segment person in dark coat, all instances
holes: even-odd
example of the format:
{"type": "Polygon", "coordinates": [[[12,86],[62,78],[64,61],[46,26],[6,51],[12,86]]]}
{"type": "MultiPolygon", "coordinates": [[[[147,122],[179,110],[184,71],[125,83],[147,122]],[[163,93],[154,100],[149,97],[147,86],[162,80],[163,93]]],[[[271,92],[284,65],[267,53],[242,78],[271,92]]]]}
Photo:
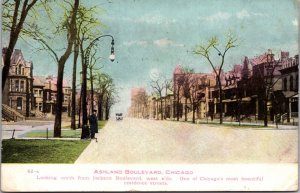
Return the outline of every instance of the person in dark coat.
{"type": "Polygon", "coordinates": [[[95,133],[98,133],[98,122],[96,114],[97,111],[95,110],[93,110],[93,114],[89,116],[90,130],[91,135],[91,139],[95,139],[95,133]]]}

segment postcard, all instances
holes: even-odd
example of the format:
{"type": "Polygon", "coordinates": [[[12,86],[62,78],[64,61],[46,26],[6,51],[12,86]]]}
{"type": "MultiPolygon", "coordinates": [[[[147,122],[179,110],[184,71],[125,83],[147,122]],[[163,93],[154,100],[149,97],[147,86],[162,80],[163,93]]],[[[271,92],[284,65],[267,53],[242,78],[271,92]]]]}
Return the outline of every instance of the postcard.
{"type": "Polygon", "coordinates": [[[120,0],[10,1],[1,2],[2,9],[1,42],[2,47],[1,164],[1,192],[122,191],[298,191],[298,147],[299,29],[298,0],[226,0],[120,0]]]}

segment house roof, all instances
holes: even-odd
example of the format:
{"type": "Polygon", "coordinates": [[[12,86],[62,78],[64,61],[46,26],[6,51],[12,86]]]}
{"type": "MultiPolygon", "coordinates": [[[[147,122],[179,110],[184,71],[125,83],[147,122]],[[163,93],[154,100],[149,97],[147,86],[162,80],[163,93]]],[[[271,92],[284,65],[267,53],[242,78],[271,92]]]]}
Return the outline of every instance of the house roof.
{"type": "MultiPolygon", "coordinates": [[[[57,78],[52,76],[47,76],[49,77],[43,76],[34,76],[34,80],[33,85],[36,86],[44,86],[46,90],[47,89],[51,89],[53,91],[57,91],[57,78]]],[[[63,80],[63,86],[64,88],[71,87],[68,81],[67,80],[63,80]]]]}
{"type": "Polygon", "coordinates": [[[45,77],[43,76],[34,76],[33,79],[34,77],[33,86],[46,86],[47,82],[45,77]]]}
{"type": "Polygon", "coordinates": [[[249,59],[250,64],[254,65],[258,65],[263,63],[267,63],[267,53],[265,53],[261,55],[251,59],[249,59]]]}
{"type": "Polygon", "coordinates": [[[175,68],[173,73],[176,74],[182,74],[183,73],[183,69],[181,65],[179,64],[177,64],[175,68]]]}
{"type": "Polygon", "coordinates": [[[24,58],[22,51],[19,49],[15,49],[11,57],[11,64],[13,65],[22,64],[26,67],[30,67],[32,66],[32,62],[26,61],[24,58]]]}

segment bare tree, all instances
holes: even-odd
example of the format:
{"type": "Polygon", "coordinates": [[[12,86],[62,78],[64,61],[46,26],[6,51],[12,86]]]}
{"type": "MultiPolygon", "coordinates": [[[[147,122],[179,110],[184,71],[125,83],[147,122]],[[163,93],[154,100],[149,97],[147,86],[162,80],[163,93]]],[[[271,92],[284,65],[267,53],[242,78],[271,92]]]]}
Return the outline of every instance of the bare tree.
{"type": "Polygon", "coordinates": [[[225,57],[228,51],[232,48],[236,47],[237,45],[237,37],[229,33],[228,38],[223,50],[219,49],[219,45],[220,45],[219,41],[217,37],[213,37],[209,40],[207,45],[197,45],[195,49],[194,50],[194,54],[199,55],[205,58],[208,62],[212,68],[215,74],[219,91],[219,96],[220,104],[219,102],[220,112],[220,124],[224,123],[223,122],[223,95],[222,88],[221,75],[224,63],[225,63],[225,57]],[[218,53],[218,54],[221,58],[218,64],[214,64],[212,58],[212,51],[214,51],[218,53]],[[216,67],[219,66],[219,68],[216,67]]]}
{"type": "Polygon", "coordinates": [[[178,122],[179,120],[181,107],[181,103],[180,102],[182,97],[181,90],[182,92],[182,88],[184,84],[185,79],[184,74],[177,74],[179,75],[175,76],[173,81],[174,83],[173,89],[174,91],[174,100],[176,104],[175,105],[174,112],[175,110],[174,114],[176,114],[176,118],[178,122]]]}
{"type": "Polygon", "coordinates": [[[96,57],[96,51],[95,49],[95,53],[94,51],[91,55],[91,58],[90,62],[87,67],[89,70],[89,75],[90,79],[89,77],[90,84],[91,98],[90,102],[91,100],[91,112],[89,113],[92,113],[92,111],[94,108],[94,86],[93,82],[94,84],[95,75],[93,73],[94,70],[99,70],[104,67],[102,66],[98,68],[96,66],[98,60],[99,62],[100,57],[96,57]]]}
{"type": "Polygon", "coordinates": [[[191,92],[190,92],[192,88],[193,84],[190,83],[194,80],[193,79],[194,69],[188,68],[190,67],[185,67],[183,70],[183,83],[182,90],[183,96],[185,99],[185,121],[187,121],[188,107],[188,101],[191,97],[191,92]]]}
{"type": "Polygon", "coordinates": [[[165,111],[164,116],[165,120],[167,117],[167,103],[168,91],[172,91],[172,79],[168,79],[166,76],[164,79],[165,95],[165,103],[164,107],[165,111]]]}
{"type": "Polygon", "coordinates": [[[205,98],[205,93],[203,93],[203,92],[209,84],[206,82],[209,81],[206,76],[204,76],[199,79],[200,78],[194,77],[190,78],[189,84],[190,92],[190,102],[192,106],[192,110],[193,114],[192,118],[192,122],[195,123],[195,114],[199,107],[201,101],[204,96],[205,98]]]}
{"type": "Polygon", "coordinates": [[[141,113],[143,119],[144,118],[145,118],[149,115],[146,112],[146,111],[148,107],[148,96],[145,90],[141,90],[141,91],[137,93],[137,94],[133,100],[134,100],[134,104],[138,106],[138,114],[141,113]]]}
{"type": "Polygon", "coordinates": [[[118,100],[118,95],[117,97],[118,90],[115,85],[112,78],[107,74],[98,72],[95,76],[95,91],[97,95],[98,107],[98,118],[101,120],[108,118],[109,116],[111,106],[117,102],[118,100]],[[105,114],[105,117],[102,116],[105,114]]]}
{"type": "Polygon", "coordinates": [[[253,67],[253,76],[252,81],[253,85],[255,85],[257,89],[258,96],[260,96],[263,102],[263,112],[264,126],[267,127],[268,125],[268,109],[267,105],[268,101],[271,97],[272,92],[273,94],[273,89],[274,85],[281,79],[280,73],[279,75],[277,71],[280,66],[280,59],[276,60],[271,50],[268,50],[268,53],[265,54],[260,58],[259,59],[261,63],[254,66],[253,67]]]}
{"type": "Polygon", "coordinates": [[[87,57],[90,57],[88,53],[90,51],[88,47],[95,37],[99,35],[100,34],[99,29],[98,27],[101,26],[101,22],[94,18],[97,18],[93,15],[96,14],[96,8],[94,7],[89,8],[85,7],[80,7],[81,21],[81,25],[79,29],[78,35],[79,43],[79,51],[81,60],[82,68],[82,81],[81,88],[82,96],[81,103],[82,109],[81,107],[82,115],[82,131],[81,138],[85,138],[89,136],[89,131],[87,125],[88,121],[87,108],[87,70],[88,70],[87,57]]]}
{"type": "Polygon", "coordinates": [[[163,76],[160,74],[153,74],[151,78],[150,85],[156,95],[159,96],[160,105],[160,109],[159,110],[161,114],[161,120],[163,120],[163,92],[165,88],[164,79],[163,81],[163,76]]]}
{"type": "Polygon", "coordinates": [[[106,89],[105,92],[105,120],[108,120],[110,115],[110,110],[113,105],[119,101],[118,92],[118,90],[115,85],[113,81],[112,81],[106,89]]]}

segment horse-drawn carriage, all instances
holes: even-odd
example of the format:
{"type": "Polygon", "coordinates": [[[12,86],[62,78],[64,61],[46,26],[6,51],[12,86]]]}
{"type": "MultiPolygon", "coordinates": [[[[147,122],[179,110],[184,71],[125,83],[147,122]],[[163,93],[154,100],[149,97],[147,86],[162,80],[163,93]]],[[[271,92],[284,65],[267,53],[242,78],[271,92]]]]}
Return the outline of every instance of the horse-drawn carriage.
{"type": "Polygon", "coordinates": [[[119,120],[123,120],[123,114],[121,113],[116,113],[116,120],[118,121],[119,120]]]}

